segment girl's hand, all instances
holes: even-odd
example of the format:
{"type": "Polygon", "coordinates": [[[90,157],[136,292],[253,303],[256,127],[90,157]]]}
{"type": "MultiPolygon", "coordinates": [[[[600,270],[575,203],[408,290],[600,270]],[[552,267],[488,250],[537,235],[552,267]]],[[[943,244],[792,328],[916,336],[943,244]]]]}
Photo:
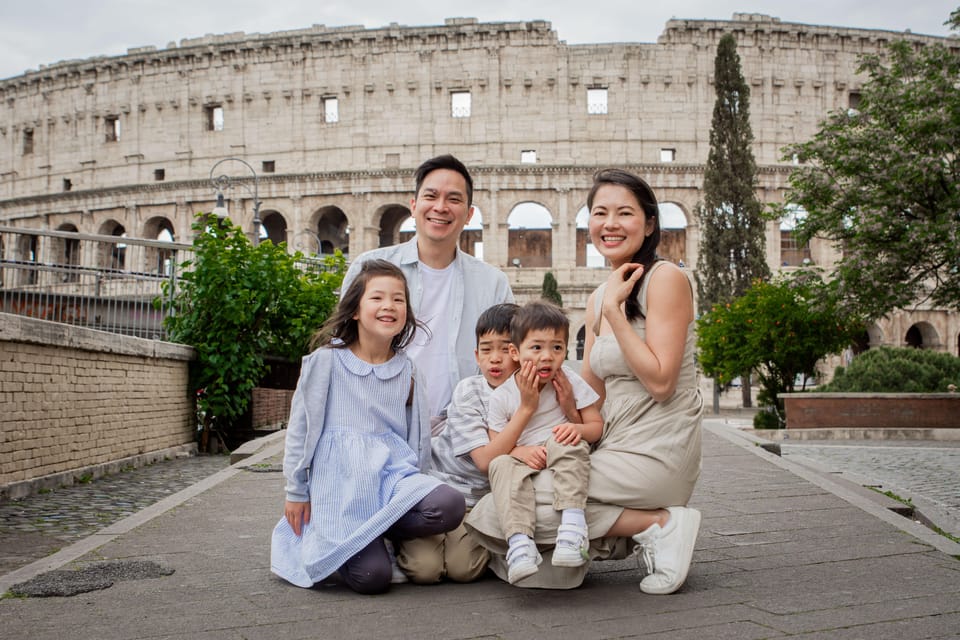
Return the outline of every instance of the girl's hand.
{"type": "Polygon", "coordinates": [[[534,412],[539,405],[540,387],[535,363],[531,361],[523,362],[519,370],[515,375],[516,382],[521,398],[521,404],[534,412]]]}
{"type": "Polygon", "coordinates": [[[581,422],[580,413],[576,406],[576,402],[573,393],[572,385],[561,367],[556,373],[552,381],[558,403],[567,419],[571,422],[581,422]]]}
{"type": "Polygon", "coordinates": [[[570,423],[564,423],[554,427],[552,430],[555,439],[558,443],[566,445],[578,445],[581,439],[581,432],[577,425],[570,423]]]}
{"type": "Polygon", "coordinates": [[[644,270],[642,265],[635,263],[626,263],[610,273],[606,285],[602,305],[602,310],[605,315],[615,312],[619,312],[621,306],[630,294],[634,286],[643,274],[644,270]]]}
{"type": "Polygon", "coordinates": [[[310,502],[299,502],[285,501],[284,512],[285,517],[294,532],[300,538],[303,526],[307,524],[310,520],[310,502]]]}
{"type": "Polygon", "coordinates": [[[536,470],[543,470],[546,466],[546,446],[519,446],[514,448],[510,455],[526,464],[530,467],[536,470]]]}

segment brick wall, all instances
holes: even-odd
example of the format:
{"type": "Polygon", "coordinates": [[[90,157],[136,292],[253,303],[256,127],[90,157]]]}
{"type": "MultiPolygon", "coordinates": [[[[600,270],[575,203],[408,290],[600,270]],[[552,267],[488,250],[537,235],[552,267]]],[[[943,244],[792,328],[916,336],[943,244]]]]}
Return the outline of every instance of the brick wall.
{"type": "Polygon", "coordinates": [[[10,495],[9,487],[36,479],[160,451],[191,443],[194,437],[192,400],[188,393],[188,365],[194,350],[184,346],[112,334],[0,313],[0,495],[10,495]]]}
{"type": "Polygon", "coordinates": [[[254,429],[281,428],[287,424],[291,402],[294,390],[264,388],[258,387],[253,389],[251,406],[252,418],[252,425],[254,429]]]}

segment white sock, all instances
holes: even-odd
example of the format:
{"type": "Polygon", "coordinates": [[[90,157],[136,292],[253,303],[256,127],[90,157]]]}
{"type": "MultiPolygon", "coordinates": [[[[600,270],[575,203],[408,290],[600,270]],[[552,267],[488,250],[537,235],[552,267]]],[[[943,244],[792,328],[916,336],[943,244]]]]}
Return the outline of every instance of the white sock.
{"type": "Polygon", "coordinates": [[[524,534],[520,533],[512,534],[508,539],[508,545],[510,549],[521,546],[533,541],[530,537],[524,534]]]}
{"type": "Polygon", "coordinates": [[[585,514],[584,509],[568,508],[561,511],[561,524],[571,524],[586,528],[585,514]]]}

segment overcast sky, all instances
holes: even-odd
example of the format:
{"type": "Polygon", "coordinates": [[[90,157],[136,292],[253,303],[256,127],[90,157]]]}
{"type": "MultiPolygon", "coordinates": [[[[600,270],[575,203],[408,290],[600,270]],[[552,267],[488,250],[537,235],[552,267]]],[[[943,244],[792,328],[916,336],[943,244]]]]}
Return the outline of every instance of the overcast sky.
{"type": "Polygon", "coordinates": [[[833,0],[829,3],[792,0],[675,0],[651,3],[635,0],[591,0],[576,2],[553,0],[487,0],[479,1],[361,0],[3,0],[0,9],[0,80],[62,60],[122,54],[129,48],[151,45],[161,48],[185,38],[239,31],[258,33],[301,28],[316,24],[331,26],[358,25],[373,28],[395,23],[410,26],[442,24],[447,17],[475,17],[482,21],[518,21],[543,19],[551,22],[560,39],[572,44],[611,42],[654,42],[671,17],[695,19],[730,19],[734,12],[763,13],[791,22],[882,29],[938,35],[950,33],[943,24],[959,0],[833,0]]]}

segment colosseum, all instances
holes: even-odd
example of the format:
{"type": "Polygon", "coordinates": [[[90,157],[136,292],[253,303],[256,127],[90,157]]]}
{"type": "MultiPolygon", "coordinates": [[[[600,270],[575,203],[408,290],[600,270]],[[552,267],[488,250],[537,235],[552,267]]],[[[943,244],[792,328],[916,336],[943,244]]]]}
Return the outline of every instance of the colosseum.
{"type": "MultiPolygon", "coordinates": [[[[620,165],[647,177],[664,204],[665,256],[689,268],[696,264],[699,238],[695,207],[700,200],[714,99],[713,70],[716,46],[723,33],[735,34],[744,75],[750,85],[759,197],[763,202],[782,203],[792,162],[782,154],[783,145],[808,140],[828,111],[855,107],[863,79],[856,72],[859,54],[879,51],[889,40],[906,39],[920,46],[947,39],[907,33],[787,23],[763,14],[734,14],[730,21],[671,19],[656,43],[567,45],[546,21],[484,23],[471,18],[449,18],[442,26],[314,27],[266,34],[233,33],[129,50],[126,55],[59,62],[0,82],[0,224],[7,230],[0,254],[5,261],[58,261],[64,256],[34,252],[9,231],[27,228],[189,242],[194,213],[215,207],[212,167],[225,158],[243,159],[248,168],[228,163],[236,187],[226,192],[231,218],[249,232],[310,254],[341,250],[348,255],[395,242],[408,233],[413,169],[424,159],[448,151],[461,158],[475,174],[477,212],[463,238],[462,248],[507,271],[520,300],[537,296],[546,271],[554,272],[575,327],[581,327],[585,297],[605,276],[602,260],[586,238],[585,195],[595,169],[620,165]],[[262,204],[255,220],[253,185],[262,204]]],[[[954,312],[918,307],[893,313],[869,328],[869,344],[915,345],[960,353],[960,321],[954,312]]],[[[798,247],[785,220],[766,227],[767,259],[774,271],[809,262],[829,267],[837,256],[825,241],[798,247]]],[[[68,259],[92,265],[102,256],[74,255],[68,259]]]]}

